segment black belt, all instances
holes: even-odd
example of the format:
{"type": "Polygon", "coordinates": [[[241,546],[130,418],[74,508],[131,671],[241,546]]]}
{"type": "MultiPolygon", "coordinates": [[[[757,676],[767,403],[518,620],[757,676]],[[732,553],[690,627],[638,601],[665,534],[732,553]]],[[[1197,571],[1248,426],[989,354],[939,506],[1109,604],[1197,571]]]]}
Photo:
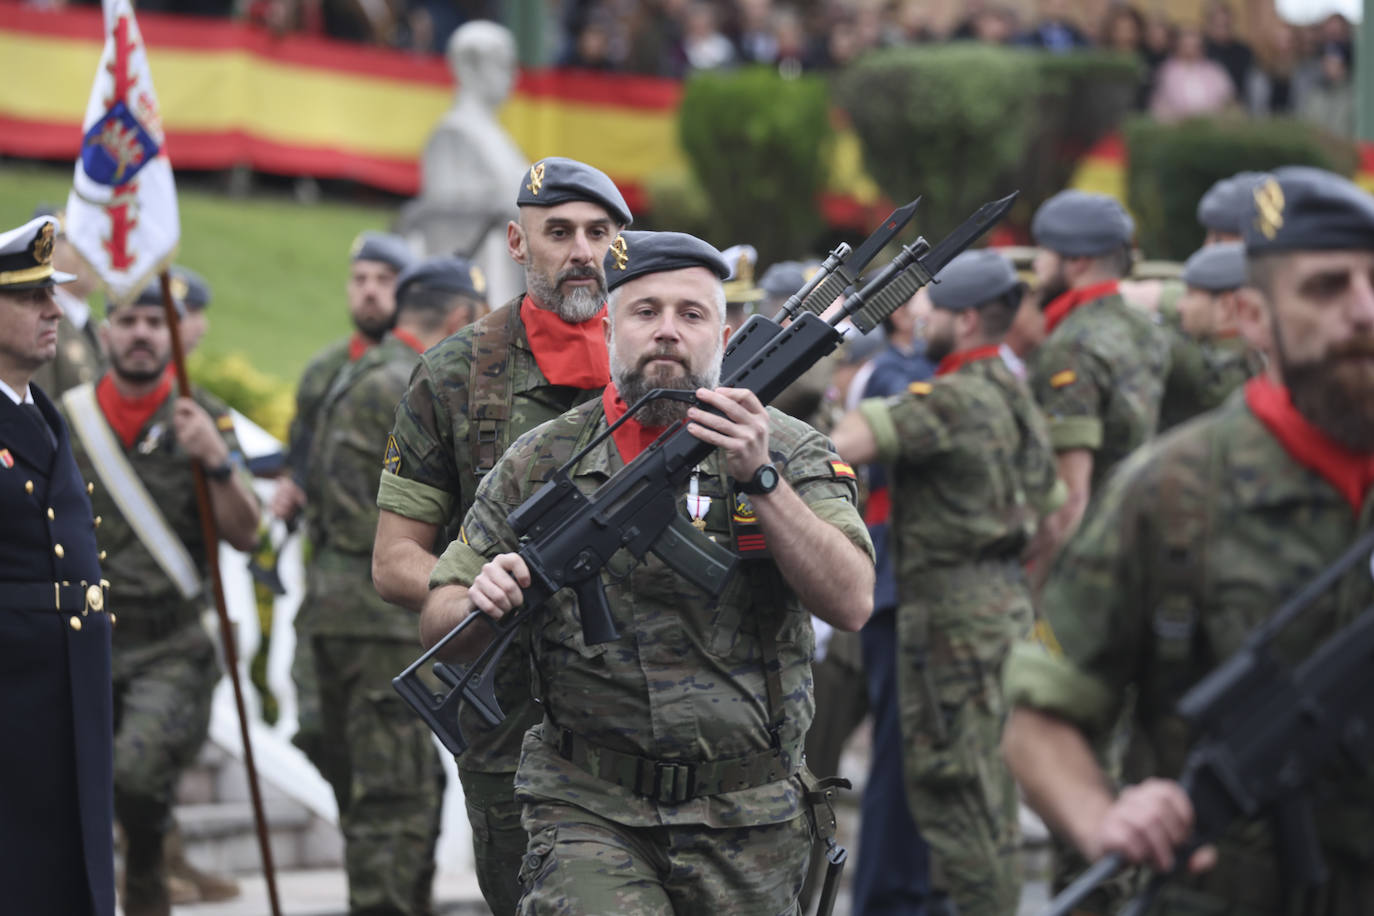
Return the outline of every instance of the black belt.
{"type": "Polygon", "coordinates": [[[800,769],[802,757],[800,741],[785,750],[773,748],[737,757],[706,761],[659,760],[612,750],[596,744],[566,729],[556,726],[546,719],[542,727],[543,739],[564,759],[595,776],[650,799],[665,804],[678,804],[693,798],[716,795],[769,784],[795,775],[800,769]]]}
{"type": "Polygon", "coordinates": [[[108,582],[101,580],[100,584],[91,584],[84,581],[78,584],[53,582],[0,583],[0,611],[32,611],[51,610],[55,612],[69,614],[99,612],[104,610],[108,582]]]}

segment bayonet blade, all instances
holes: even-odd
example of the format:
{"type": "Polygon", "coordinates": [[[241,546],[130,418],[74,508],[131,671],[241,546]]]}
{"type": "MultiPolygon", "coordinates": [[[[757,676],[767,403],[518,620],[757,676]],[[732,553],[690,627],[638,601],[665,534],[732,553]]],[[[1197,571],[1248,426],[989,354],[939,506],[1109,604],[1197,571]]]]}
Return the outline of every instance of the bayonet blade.
{"type": "Polygon", "coordinates": [[[934,276],[955,257],[975,242],[1006,215],[1011,208],[1020,191],[1015,191],[1002,199],[986,203],[951,233],[934,246],[921,260],[929,273],[934,276]]]}

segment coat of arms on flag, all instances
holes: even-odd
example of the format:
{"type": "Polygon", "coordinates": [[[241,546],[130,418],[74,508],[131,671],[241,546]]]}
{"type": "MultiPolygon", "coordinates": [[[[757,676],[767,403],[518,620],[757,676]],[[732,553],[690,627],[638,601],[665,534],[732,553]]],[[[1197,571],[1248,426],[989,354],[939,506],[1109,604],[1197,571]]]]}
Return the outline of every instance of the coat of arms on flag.
{"type": "Polygon", "coordinates": [[[105,45],[88,104],[67,212],[66,234],[77,251],[99,274],[111,299],[122,304],[132,299],[174,256],[179,238],[179,223],[172,170],[164,149],[164,135],[146,53],[130,0],[104,0],[105,45]]]}

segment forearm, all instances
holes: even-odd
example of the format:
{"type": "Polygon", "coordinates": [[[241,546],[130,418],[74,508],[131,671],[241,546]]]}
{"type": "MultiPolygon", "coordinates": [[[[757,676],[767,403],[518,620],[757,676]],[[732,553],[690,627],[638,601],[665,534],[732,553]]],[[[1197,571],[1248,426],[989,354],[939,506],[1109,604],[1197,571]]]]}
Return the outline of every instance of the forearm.
{"type": "MultiPolygon", "coordinates": [[[[420,637],[422,645],[427,651],[472,614],[481,612],[476,610],[468,594],[468,587],[460,585],[444,585],[430,591],[421,609],[420,624],[420,637]]],[[[471,659],[490,643],[494,634],[492,627],[477,622],[466,629],[463,634],[447,645],[439,657],[445,660],[456,660],[471,659]]]]}
{"type": "Polygon", "coordinates": [[[220,536],[237,550],[249,552],[256,546],[260,511],[258,502],[254,494],[237,472],[222,481],[208,480],[212,510],[220,536]]]}
{"type": "Polygon", "coordinates": [[[372,580],[378,594],[386,601],[416,612],[421,610],[430,593],[429,578],[438,560],[427,545],[433,544],[437,530],[437,526],[409,519],[383,509],[379,516],[372,558],[372,580]]]}
{"type": "Polygon", "coordinates": [[[785,580],[812,613],[839,629],[856,632],[871,616],[874,579],[873,563],[839,529],[818,517],[785,481],[773,493],[750,497],[773,558],[785,580]]]}
{"type": "Polygon", "coordinates": [[[831,436],[837,451],[844,460],[852,465],[868,464],[876,461],[878,448],[875,435],[868,421],[860,411],[854,410],[846,414],[837,425],[831,436]]]}
{"type": "Polygon", "coordinates": [[[1065,543],[1077,529],[1083,518],[1091,495],[1091,479],[1095,454],[1089,449],[1074,448],[1059,452],[1056,459],[1058,475],[1067,488],[1067,497],[1063,505],[1047,517],[1048,533],[1052,543],[1057,546],[1065,543]]]}
{"type": "Polygon", "coordinates": [[[1069,840],[1091,858],[1096,858],[1095,841],[1098,826],[1115,799],[1082,731],[1068,721],[1029,707],[1016,707],[1009,718],[1003,734],[1002,749],[1007,763],[1027,802],[1055,832],[1069,840]]]}

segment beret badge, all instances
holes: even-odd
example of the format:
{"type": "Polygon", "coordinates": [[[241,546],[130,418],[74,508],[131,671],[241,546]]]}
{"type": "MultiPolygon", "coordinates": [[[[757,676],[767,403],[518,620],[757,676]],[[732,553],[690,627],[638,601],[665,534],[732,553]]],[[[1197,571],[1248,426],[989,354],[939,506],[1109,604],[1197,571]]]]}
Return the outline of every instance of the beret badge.
{"type": "Polygon", "coordinates": [[[544,177],[545,167],[543,161],[533,165],[530,170],[530,180],[526,187],[536,198],[542,188],[544,177]]]}
{"type": "Polygon", "coordinates": [[[615,262],[615,269],[623,271],[627,269],[629,255],[628,252],[628,245],[623,235],[619,235],[611,246],[610,252],[615,262]]]}
{"type": "Polygon", "coordinates": [[[1272,176],[1257,186],[1254,191],[1254,198],[1256,210],[1256,227],[1268,240],[1273,240],[1284,224],[1284,197],[1282,188],[1272,176]]]}

